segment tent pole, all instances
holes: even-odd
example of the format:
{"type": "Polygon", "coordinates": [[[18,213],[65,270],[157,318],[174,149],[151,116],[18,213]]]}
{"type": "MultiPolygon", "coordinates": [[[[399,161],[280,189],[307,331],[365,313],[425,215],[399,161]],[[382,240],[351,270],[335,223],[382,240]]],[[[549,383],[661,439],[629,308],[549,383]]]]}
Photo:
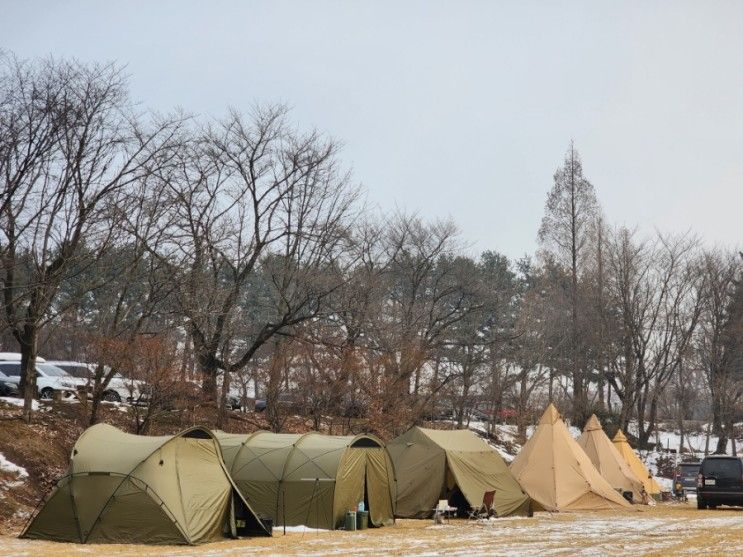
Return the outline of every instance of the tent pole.
{"type": "Polygon", "coordinates": [[[309,528],[308,522],[309,520],[309,516],[313,502],[315,501],[315,496],[316,492],[319,482],[319,478],[315,478],[312,495],[309,503],[306,517],[305,522],[305,531],[302,532],[302,538],[306,532],[306,528],[309,528]]]}

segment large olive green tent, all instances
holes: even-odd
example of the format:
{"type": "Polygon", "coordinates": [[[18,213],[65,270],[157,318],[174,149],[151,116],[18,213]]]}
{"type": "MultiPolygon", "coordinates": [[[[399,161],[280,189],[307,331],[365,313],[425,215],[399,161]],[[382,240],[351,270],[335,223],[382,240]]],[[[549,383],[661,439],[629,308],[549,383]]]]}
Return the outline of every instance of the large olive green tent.
{"type": "MultiPolygon", "coordinates": [[[[415,427],[388,444],[388,449],[396,470],[398,492],[396,506],[396,517],[423,517],[431,514],[439,499],[451,499],[461,493],[470,507],[480,507],[486,492],[495,490],[494,508],[498,516],[529,513],[530,499],[521,488],[498,453],[471,430],[435,430],[415,427]]],[[[462,503],[456,502],[458,508],[462,503]]]]}
{"type": "Polygon", "coordinates": [[[49,498],[21,535],[27,538],[83,543],[196,544],[218,540],[226,535],[247,534],[267,535],[265,528],[231,481],[222,459],[219,445],[208,430],[196,427],[172,436],[149,437],[127,434],[107,424],[98,424],[86,430],[77,441],[72,452],[68,473],[59,482],[49,498]]]}
{"type": "Polygon", "coordinates": [[[394,518],[394,472],[387,450],[381,441],[371,435],[345,436],[330,436],[317,433],[300,434],[278,434],[261,431],[248,435],[239,435],[216,432],[229,471],[235,483],[258,514],[273,517],[274,524],[303,525],[319,528],[333,529],[343,524],[345,513],[363,500],[370,513],[370,522],[376,526],[393,524],[394,518]]]}

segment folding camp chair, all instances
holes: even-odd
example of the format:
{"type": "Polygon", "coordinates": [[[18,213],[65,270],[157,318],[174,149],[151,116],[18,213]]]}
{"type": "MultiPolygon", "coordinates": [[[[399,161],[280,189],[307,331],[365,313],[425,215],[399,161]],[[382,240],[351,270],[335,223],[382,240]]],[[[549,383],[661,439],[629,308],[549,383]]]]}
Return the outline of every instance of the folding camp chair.
{"type": "Polygon", "coordinates": [[[448,520],[448,513],[456,509],[449,507],[448,500],[443,499],[438,501],[437,505],[434,511],[434,524],[443,524],[445,520],[448,520]]]}
{"type": "Polygon", "coordinates": [[[493,508],[495,490],[491,491],[484,492],[482,503],[479,507],[473,507],[469,514],[469,518],[474,520],[481,519],[485,519],[496,514],[493,508]]]}

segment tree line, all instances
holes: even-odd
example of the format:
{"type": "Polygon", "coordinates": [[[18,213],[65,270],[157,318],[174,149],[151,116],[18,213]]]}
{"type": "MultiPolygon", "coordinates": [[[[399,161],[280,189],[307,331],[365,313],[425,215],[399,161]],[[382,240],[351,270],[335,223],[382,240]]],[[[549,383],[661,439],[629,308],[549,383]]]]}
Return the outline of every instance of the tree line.
{"type": "Polygon", "coordinates": [[[7,54],[0,59],[0,284],[3,306],[0,334],[4,347],[16,346],[21,355],[24,418],[30,421],[36,389],[34,367],[39,353],[97,363],[89,421],[98,421],[101,395],[116,372],[151,384],[150,413],[157,393],[169,393],[190,379],[200,383],[199,402],[212,409],[217,427],[227,424],[229,392],[251,388],[266,398],[267,421],[281,431],[289,409],[300,405],[318,429],[332,416],[346,418],[346,426],[396,433],[415,423],[448,413],[456,422],[515,420],[522,435],[546,400],[558,402],[576,426],[597,411],[624,427],[636,420],[640,442],[647,444],[661,419],[686,420],[709,419],[723,451],[740,415],[743,371],[743,296],[741,256],[728,249],[705,249],[693,234],[648,234],[606,224],[594,187],[584,175],[580,158],[572,143],[553,178],[538,235],[540,250],[515,261],[493,250],[476,257],[467,254],[455,224],[447,220],[428,221],[406,213],[381,214],[366,207],[360,189],[342,162],[338,143],[321,132],[296,128],[285,105],[261,104],[244,113],[233,109],[221,118],[203,118],[176,111],[164,115],[141,110],[131,99],[121,66],[52,59],[24,61],[7,54]]]}

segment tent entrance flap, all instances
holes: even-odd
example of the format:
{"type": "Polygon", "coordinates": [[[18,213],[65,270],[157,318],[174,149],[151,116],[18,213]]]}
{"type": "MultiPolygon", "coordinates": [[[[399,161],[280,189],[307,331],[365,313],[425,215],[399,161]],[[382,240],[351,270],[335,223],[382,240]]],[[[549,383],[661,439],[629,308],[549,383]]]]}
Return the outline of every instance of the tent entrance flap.
{"type": "Polygon", "coordinates": [[[266,534],[265,528],[260,521],[263,517],[257,517],[249,508],[237,490],[233,490],[232,498],[233,500],[233,513],[230,520],[234,520],[234,525],[230,524],[230,530],[234,529],[235,535],[239,537],[245,537],[266,534]]]}
{"type": "Polygon", "coordinates": [[[390,525],[394,523],[394,517],[392,486],[390,480],[392,466],[386,451],[381,448],[364,449],[366,463],[365,478],[365,501],[370,514],[370,523],[374,526],[390,525]]]}

